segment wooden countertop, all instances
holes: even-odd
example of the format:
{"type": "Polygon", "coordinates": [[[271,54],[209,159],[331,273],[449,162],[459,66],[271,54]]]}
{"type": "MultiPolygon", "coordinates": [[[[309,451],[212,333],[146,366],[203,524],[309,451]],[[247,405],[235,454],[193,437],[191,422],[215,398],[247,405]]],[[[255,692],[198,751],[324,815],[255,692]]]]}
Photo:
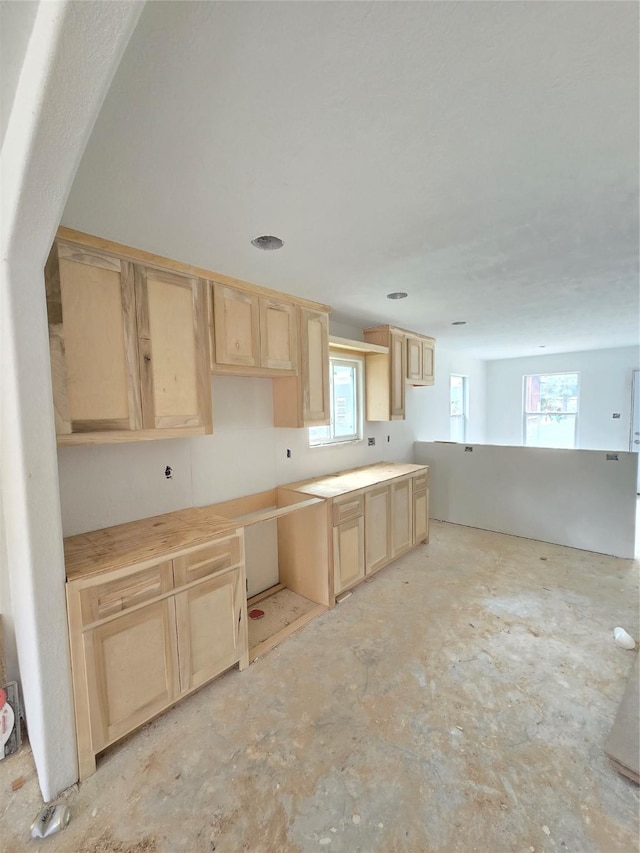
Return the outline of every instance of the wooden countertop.
{"type": "Polygon", "coordinates": [[[175,554],[207,541],[219,535],[232,534],[240,527],[236,522],[216,514],[208,507],[186,509],[69,537],[64,540],[64,550],[67,580],[71,581],[101,573],[105,571],[133,565],[158,557],[175,554]]]}
{"type": "Polygon", "coordinates": [[[363,489],[406,475],[418,474],[428,470],[428,466],[406,463],[392,463],[382,462],[326,476],[297,482],[283,487],[292,490],[301,492],[319,497],[330,498],[338,497],[351,492],[363,489]]]}

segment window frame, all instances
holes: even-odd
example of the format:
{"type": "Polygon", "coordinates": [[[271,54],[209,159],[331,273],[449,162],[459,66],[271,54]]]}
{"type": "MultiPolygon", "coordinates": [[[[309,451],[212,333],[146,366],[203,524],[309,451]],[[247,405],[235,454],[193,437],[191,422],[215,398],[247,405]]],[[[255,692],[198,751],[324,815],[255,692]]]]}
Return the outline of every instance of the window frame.
{"type": "Polygon", "coordinates": [[[467,375],[451,373],[449,380],[449,439],[458,443],[465,443],[468,439],[469,411],[469,383],[467,375]],[[451,411],[451,397],[452,379],[456,378],[462,379],[462,388],[463,410],[461,415],[453,415],[451,411]],[[462,424],[463,435],[461,439],[453,438],[453,431],[454,419],[462,424]]]}
{"type": "Polygon", "coordinates": [[[363,441],[364,429],[364,357],[354,353],[330,352],[329,359],[329,371],[330,423],[324,427],[308,427],[309,448],[346,445],[357,443],[363,441]],[[355,368],[355,411],[356,431],[348,436],[335,436],[334,385],[334,365],[355,368]],[[312,441],[312,431],[316,429],[324,429],[328,427],[330,431],[328,438],[312,441]]]}
{"type": "Polygon", "coordinates": [[[580,371],[574,370],[565,370],[561,371],[551,371],[540,373],[524,374],[522,384],[522,446],[527,447],[543,447],[549,449],[578,449],[578,427],[580,407],[581,387],[581,375],[580,371]],[[527,400],[527,380],[536,377],[561,376],[569,376],[573,375],[577,376],[576,412],[568,412],[546,413],[542,411],[529,411],[526,406],[527,400]],[[543,415],[545,414],[555,414],[564,418],[573,417],[573,443],[571,447],[553,445],[527,444],[527,416],[543,415]]]}

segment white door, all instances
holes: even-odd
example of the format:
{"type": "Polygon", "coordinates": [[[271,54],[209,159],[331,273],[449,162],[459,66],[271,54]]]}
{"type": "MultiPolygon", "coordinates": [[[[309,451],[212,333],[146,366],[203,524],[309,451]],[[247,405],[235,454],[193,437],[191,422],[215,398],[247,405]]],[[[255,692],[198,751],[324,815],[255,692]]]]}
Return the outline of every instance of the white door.
{"type": "MultiPolygon", "coordinates": [[[[632,413],[630,435],[630,451],[640,453],[640,370],[633,371],[632,396],[632,413]]],[[[640,458],[638,459],[638,480],[637,491],[640,495],[640,458]]]]}

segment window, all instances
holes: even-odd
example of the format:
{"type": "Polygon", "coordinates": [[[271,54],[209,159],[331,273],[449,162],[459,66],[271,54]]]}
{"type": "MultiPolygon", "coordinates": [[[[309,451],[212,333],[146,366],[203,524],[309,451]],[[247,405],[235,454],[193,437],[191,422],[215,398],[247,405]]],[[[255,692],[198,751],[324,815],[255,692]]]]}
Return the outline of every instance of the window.
{"type": "Polygon", "coordinates": [[[468,381],[466,376],[450,375],[450,440],[457,442],[465,442],[467,438],[468,406],[468,396],[467,389],[468,381]]]}
{"type": "Polygon", "coordinates": [[[331,422],[328,426],[309,427],[310,446],[315,446],[355,441],[362,439],[362,359],[356,357],[330,356],[330,390],[331,422]]]}
{"type": "Polygon", "coordinates": [[[579,373],[554,373],[556,374],[524,375],[523,434],[525,446],[531,446],[561,448],[574,448],[576,444],[579,386],[579,373]]]}

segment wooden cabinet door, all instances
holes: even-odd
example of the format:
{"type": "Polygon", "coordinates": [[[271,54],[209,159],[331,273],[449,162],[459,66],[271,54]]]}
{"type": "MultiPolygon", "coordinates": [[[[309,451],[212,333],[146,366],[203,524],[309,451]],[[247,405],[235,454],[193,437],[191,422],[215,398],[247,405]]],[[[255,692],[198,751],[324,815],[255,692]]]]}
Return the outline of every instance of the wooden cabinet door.
{"type": "Polygon", "coordinates": [[[258,296],[247,292],[217,283],[213,284],[214,335],[214,347],[216,363],[248,367],[259,367],[261,363],[260,338],[260,308],[258,296]]]}
{"type": "Polygon", "coordinates": [[[422,343],[422,376],[423,384],[429,385],[433,385],[435,380],[435,341],[423,340],[422,343]]]}
{"type": "Polygon", "coordinates": [[[404,336],[391,331],[389,344],[390,354],[390,416],[392,420],[405,418],[405,397],[406,353],[404,336]]]}
{"type": "Polygon", "coordinates": [[[333,528],[334,589],[336,595],[365,577],[364,538],[364,516],[350,520],[333,528]]]}
{"type": "Polygon", "coordinates": [[[392,559],[411,547],[413,543],[412,532],[412,506],[411,481],[407,479],[391,484],[391,497],[392,559]]]}
{"type": "Polygon", "coordinates": [[[84,633],[91,729],[92,751],[96,752],[151,718],[174,702],[178,694],[178,668],[175,614],[173,598],[167,598],[118,617],[84,633]]]}
{"type": "Polygon", "coordinates": [[[365,532],[366,554],[366,573],[370,574],[390,561],[391,557],[390,514],[390,490],[388,486],[383,486],[375,489],[365,494],[365,532]]]}
{"type": "Polygon", "coordinates": [[[204,432],[212,432],[211,389],[206,346],[206,283],[202,280],[157,270],[135,266],[136,305],[140,363],[143,428],[156,430],[191,427],[204,427],[204,432]]]}
{"type": "Polygon", "coordinates": [[[86,432],[140,429],[142,420],[136,326],[133,265],[115,256],[58,241],[53,247],[46,266],[45,273],[56,431],[60,435],[86,432]]]}
{"type": "Polygon", "coordinates": [[[300,312],[301,349],[300,358],[300,380],[302,388],[302,426],[322,425],[330,423],[329,367],[328,314],[301,307],[300,312]]]}
{"type": "Polygon", "coordinates": [[[296,370],[298,361],[298,341],[296,308],[293,304],[265,297],[260,297],[260,354],[262,367],[281,370],[296,370]]]}
{"type": "Polygon", "coordinates": [[[180,689],[182,693],[192,690],[224,671],[238,661],[245,646],[242,634],[247,632],[246,613],[243,617],[244,590],[240,590],[242,573],[236,569],[204,581],[175,596],[180,668],[180,689]]]}
{"type": "Polygon", "coordinates": [[[407,358],[407,379],[410,381],[422,382],[423,376],[423,343],[420,338],[408,336],[406,340],[407,358]]]}
{"type": "Polygon", "coordinates": [[[419,492],[414,492],[412,497],[413,505],[413,545],[422,542],[428,542],[429,536],[429,493],[427,489],[419,492]]]}

